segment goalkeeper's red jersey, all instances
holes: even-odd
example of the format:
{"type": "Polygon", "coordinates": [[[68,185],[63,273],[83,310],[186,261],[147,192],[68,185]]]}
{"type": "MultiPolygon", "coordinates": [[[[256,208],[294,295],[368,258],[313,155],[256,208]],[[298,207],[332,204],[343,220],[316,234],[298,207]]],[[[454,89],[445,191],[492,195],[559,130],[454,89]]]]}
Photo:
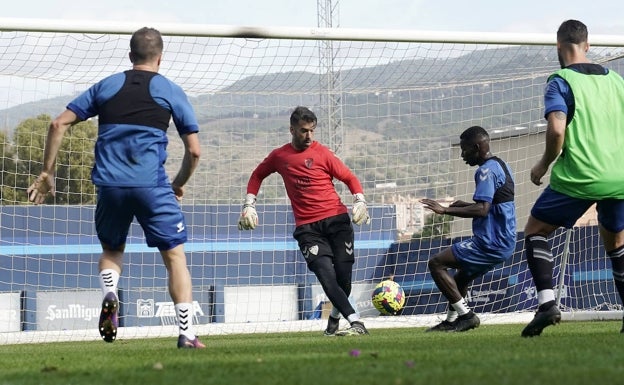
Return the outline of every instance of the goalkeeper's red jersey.
{"type": "Polygon", "coordinates": [[[348,211],[336,191],[333,182],[334,178],[339,180],[346,184],[352,194],[363,193],[362,187],[358,179],[346,165],[330,150],[315,140],[308,148],[302,151],[297,151],[290,143],[275,149],[259,164],[250,177],[247,188],[247,193],[257,195],[263,180],[272,173],[277,172],[282,176],[292,207],[297,226],[318,221],[333,216],[345,213],[348,211]]]}

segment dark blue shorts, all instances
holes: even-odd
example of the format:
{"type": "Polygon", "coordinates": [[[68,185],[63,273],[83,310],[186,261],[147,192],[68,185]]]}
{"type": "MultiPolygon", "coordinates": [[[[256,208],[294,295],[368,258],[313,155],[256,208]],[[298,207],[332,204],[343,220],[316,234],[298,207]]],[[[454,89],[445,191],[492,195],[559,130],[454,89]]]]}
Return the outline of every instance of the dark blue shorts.
{"type": "Polygon", "coordinates": [[[506,250],[483,250],[479,248],[472,238],[467,240],[455,243],[451,246],[453,254],[460,263],[464,271],[470,276],[479,276],[486,273],[497,265],[504,262],[512,256],[514,249],[506,250]]]}
{"type": "Polygon", "coordinates": [[[100,241],[109,246],[115,248],[126,243],[131,223],[135,217],[144,231],[146,242],[149,247],[156,247],[160,250],[169,250],[187,241],[187,233],[184,218],[180,207],[170,186],[146,187],[105,187],[98,187],[98,197],[95,215],[96,232],[100,241]]]}
{"type": "Polygon", "coordinates": [[[567,228],[572,228],[578,219],[595,203],[598,216],[598,222],[608,231],[615,233],[624,230],[624,200],[615,199],[591,200],[577,198],[552,190],[548,185],[538,198],[531,210],[531,214],[534,218],[551,225],[559,226],[567,228]]]}

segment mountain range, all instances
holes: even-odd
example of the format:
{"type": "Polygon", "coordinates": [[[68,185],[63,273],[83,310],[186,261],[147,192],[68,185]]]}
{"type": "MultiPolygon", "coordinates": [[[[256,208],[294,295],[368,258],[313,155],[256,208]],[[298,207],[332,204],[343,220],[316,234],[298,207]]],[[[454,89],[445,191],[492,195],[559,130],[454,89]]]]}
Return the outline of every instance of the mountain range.
{"type": "MultiPolygon", "coordinates": [[[[340,91],[334,94],[341,102],[344,123],[365,116],[369,121],[361,125],[363,129],[374,131],[380,121],[390,117],[410,125],[419,127],[430,121],[436,126],[447,127],[442,119],[431,118],[431,114],[442,114],[446,111],[464,111],[468,120],[473,116],[486,116],[504,112],[491,107],[500,101],[525,100],[526,87],[531,87],[530,92],[539,95],[547,75],[558,67],[554,47],[532,46],[513,46],[471,51],[467,54],[453,57],[406,60],[336,72],[340,91]],[[413,115],[421,114],[426,118],[422,121],[413,115]]],[[[287,116],[294,105],[304,105],[319,109],[322,76],[308,72],[281,72],[246,77],[214,93],[190,97],[201,125],[215,120],[246,119],[250,118],[259,119],[278,116],[287,116]]],[[[75,94],[22,104],[0,111],[1,127],[9,131],[24,119],[41,114],[55,115],[62,111],[66,104],[75,94]]],[[[501,119],[500,125],[512,124],[501,119]]]]}

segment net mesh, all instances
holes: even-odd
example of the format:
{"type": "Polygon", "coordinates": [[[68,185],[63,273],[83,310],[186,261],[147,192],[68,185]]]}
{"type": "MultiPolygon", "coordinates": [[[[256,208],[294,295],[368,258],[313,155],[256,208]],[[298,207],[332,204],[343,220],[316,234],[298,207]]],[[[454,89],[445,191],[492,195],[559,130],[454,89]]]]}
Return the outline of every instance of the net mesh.
{"type": "MultiPolygon", "coordinates": [[[[470,201],[474,188],[473,171],[459,160],[458,134],[475,123],[491,131],[493,152],[509,163],[515,175],[518,230],[522,229],[539,189],[529,183],[528,172],[543,150],[544,132],[542,93],[547,76],[559,67],[554,46],[446,43],[334,41],[329,56],[320,40],[186,36],[171,34],[164,36],[165,50],[160,72],[180,85],[188,94],[201,126],[202,162],[186,188],[184,210],[190,237],[186,249],[194,286],[195,322],[202,332],[261,332],[265,330],[321,330],[330,307],[314,276],[309,273],[292,237],[294,222],[281,179],[274,174],[265,180],[257,199],[261,225],[252,232],[239,232],[236,225],[250,172],[272,149],[289,141],[289,115],[295,105],[308,105],[319,116],[318,140],[329,144],[362,181],[372,216],[372,224],[356,229],[356,259],[352,300],[369,324],[421,326],[440,318],[447,305],[427,273],[426,260],[455,241],[470,235],[470,221],[430,215],[417,200],[427,196],[447,203],[457,199],[470,201]],[[369,301],[373,286],[390,275],[404,288],[408,300],[401,316],[379,317],[369,301]]],[[[83,122],[67,135],[57,161],[57,197],[43,206],[28,205],[25,189],[40,171],[47,124],[73,97],[107,75],[129,69],[129,34],[2,31],[0,35],[0,156],[2,163],[2,218],[0,224],[0,309],[0,343],[99,338],[96,327],[101,298],[97,269],[99,247],[93,224],[95,190],[88,180],[97,121],[83,122]]],[[[133,223],[120,282],[122,338],[175,334],[165,268],[156,250],[147,248],[140,228],[133,223]]],[[[588,212],[571,234],[569,264],[562,280],[561,304],[566,311],[617,310],[621,308],[598,238],[594,211],[588,212]]],[[[474,283],[467,299],[487,320],[515,313],[530,314],[536,304],[536,294],[523,258],[524,237],[519,233],[514,257],[474,283]]],[[[620,47],[592,47],[592,58],[621,73],[620,47]]],[[[182,160],[183,148],[175,130],[170,128],[168,171],[173,175],[182,160]]],[[[563,255],[565,232],[558,232],[551,241],[555,255],[563,255]]],[[[348,189],[339,182],[335,186],[348,206],[352,202],[348,189]]]]}

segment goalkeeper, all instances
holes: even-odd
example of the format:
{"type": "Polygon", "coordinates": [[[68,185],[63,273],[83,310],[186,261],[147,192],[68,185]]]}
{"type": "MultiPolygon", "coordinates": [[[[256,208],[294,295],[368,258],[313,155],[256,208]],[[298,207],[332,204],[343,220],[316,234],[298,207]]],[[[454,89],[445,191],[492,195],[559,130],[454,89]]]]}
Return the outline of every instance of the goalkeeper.
{"type": "Polygon", "coordinates": [[[314,140],[317,118],[313,112],[305,107],[296,107],[290,118],[291,142],[273,150],[253,171],[248,182],[246,198],[238,224],[239,230],[252,230],[258,225],[258,216],[255,208],[256,196],[264,179],[274,172],[279,173],[282,177],[293,209],[296,225],[293,235],[296,240],[309,268],[316,276],[333,306],[324,335],[328,336],[339,335],[360,335],[369,334],[358,314],[349,301],[352,282],[352,269],[354,262],[354,231],[351,222],[361,225],[370,221],[362,187],[358,179],[345,164],[326,147],[314,140]],[[351,219],[333,184],[334,177],[347,185],[355,199],[351,219]],[[339,331],[340,313],[349,321],[351,327],[339,331]]]}

